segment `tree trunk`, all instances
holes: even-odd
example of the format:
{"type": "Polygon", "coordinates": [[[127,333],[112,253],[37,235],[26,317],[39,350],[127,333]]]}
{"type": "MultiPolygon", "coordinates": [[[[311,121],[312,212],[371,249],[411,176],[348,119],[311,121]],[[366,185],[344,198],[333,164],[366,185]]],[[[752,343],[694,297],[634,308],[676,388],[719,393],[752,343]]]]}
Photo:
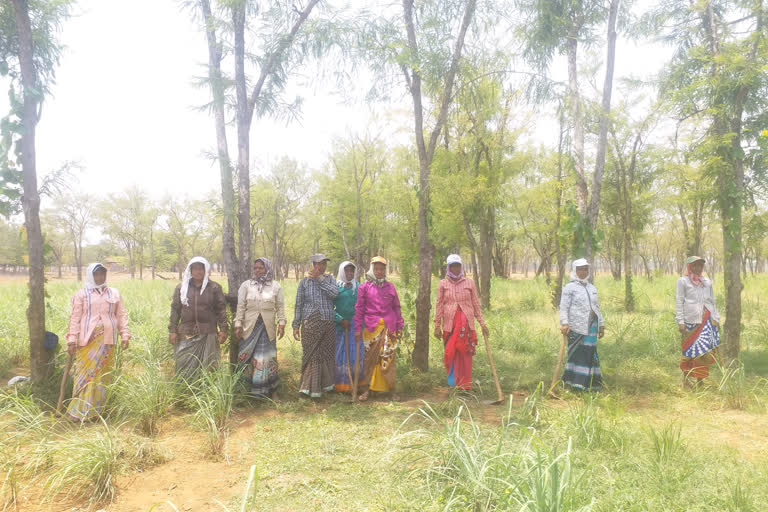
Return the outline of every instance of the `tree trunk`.
{"type": "Polygon", "coordinates": [[[484,225],[482,225],[480,231],[478,252],[479,258],[479,276],[474,280],[479,281],[480,287],[480,296],[481,306],[486,309],[490,309],[490,301],[493,249],[495,238],[495,210],[493,204],[487,207],[484,225]]]}
{"type": "Polygon", "coordinates": [[[23,181],[22,207],[24,214],[29,256],[29,306],[27,310],[30,350],[30,372],[33,381],[40,381],[50,376],[52,372],[52,353],[44,349],[45,330],[45,296],[44,281],[43,240],[39,216],[40,201],[37,182],[35,145],[36,127],[38,120],[38,106],[41,100],[41,89],[35,68],[32,30],[27,0],[13,0],[19,43],[19,60],[23,93],[23,133],[21,139],[21,158],[23,181]]]}
{"type": "MultiPolygon", "coordinates": [[[[416,336],[412,358],[415,367],[423,371],[428,369],[429,352],[432,267],[435,249],[429,237],[428,215],[430,206],[430,169],[436,145],[446,119],[448,109],[453,97],[453,86],[460,59],[465,37],[475,10],[476,0],[468,0],[459,33],[457,37],[450,67],[446,75],[439,112],[427,146],[424,135],[421,77],[419,69],[404,69],[405,79],[412,97],[414,109],[414,128],[419,161],[419,189],[418,228],[419,250],[419,284],[416,305],[416,336]]],[[[413,0],[403,0],[403,7],[409,50],[414,57],[414,61],[418,63],[419,49],[416,37],[413,12],[413,0]]]]}
{"type": "Polygon", "coordinates": [[[553,303],[553,307],[558,308],[560,303],[565,273],[566,253],[562,248],[560,236],[562,203],[564,186],[563,179],[563,149],[565,125],[565,114],[564,109],[561,105],[559,115],[558,160],[557,164],[558,170],[557,184],[558,188],[556,202],[556,219],[554,232],[555,242],[555,253],[557,264],[557,278],[552,296],[553,303]]]}
{"type": "Polygon", "coordinates": [[[585,257],[591,261],[593,257],[593,235],[596,230],[600,207],[602,180],[605,166],[608,129],[610,118],[613,77],[614,73],[617,34],[616,33],[616,23],[619,5],[619,0],[611,0],[609,14],[607,44],[606,68],[602,100],[602,104],[595,170],[593,177],[591,195],[587,215],[590,227],[587,231],[585,242],[585,257]]]}
{"type": "Polygon", "coordinates": [[[573,143],[572,148],[574,169],[576,176],[577,201],[579,213],[586,217],[588,204],[588,187],[585,174],[584,139],[584,120],[578,83],[578,70],[577,66],[578,50],[578,34],[579,28],[574,21],[569,32],[567,48],[568,76],[568,94],[571,120],[573,124],[573,143]]]}
{"type": "Polygon", "coordinates": [[[232,169],[227,140],[225,107],[226,103],[224,81],[221,68],[222,54],[222,46],[217,39],[216,30],[216,22],[213,18],[209,0],[200,0],[200,5],[205,23],[208,52],[208,76],[211,89],[217,144],[217,158],[219,166],[222,196],[222,257],[227,270],[228,284],[228,292],[231,297],[238,288],[241,281],[239,273],[239,264],[236,249],[234,221],[235,217],[235,206],[232,169]]]}

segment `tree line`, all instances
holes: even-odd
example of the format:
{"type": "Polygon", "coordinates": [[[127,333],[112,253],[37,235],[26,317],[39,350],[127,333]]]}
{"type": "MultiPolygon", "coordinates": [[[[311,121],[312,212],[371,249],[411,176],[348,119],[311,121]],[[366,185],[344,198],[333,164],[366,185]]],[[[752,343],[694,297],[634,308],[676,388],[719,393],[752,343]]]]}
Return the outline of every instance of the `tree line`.
{"type": "MultiPolygon", "coordinates": [[[[230,291],[248,277],[249,265],[256,253],[274,258],[280,277],[299,271],[308,254],[321,250],[364,266],[372,254],[384,252],[394,262],[406,285],[417,288],[414,367],[427,369],[432,276],[440,271],[444,253],[468,252],[484,307],[490,306],[491,277],[530,272],[549,281],[556,304],[571,258],[585,256],[625,283],[625,309],[634,310],[633,278],[681,271],[685,255],[702,254],[722,279],[726,299],[725,356],[735,358],[739,352],[743,276],[765,269],[766,208],[767,84],[766,8],[761,0],[665,2],[652,6],[609,0],[538,1],[534,0],[407,0],[385,7],[351,7],[321,0],[290,2],[190,0],[183,7],[207,43],[206,85],[210,94],[211,140],[221,184],[215,198],[191,198],[158,208],[138,189],[113,197],[123,208],[99,208],[94,223],[140,278],[149,256],[153,267],[177,268],[192,250],[206,251],[226,269],[230,291]],[[308,169],[288,156],[265,169],[253,169],[252,160],[262,149],[249,137],[253,124],[267,118],[293,119],[301,106],[286,93],[295,76],[310,68],[327,87],[360,92],[360,76],[369,76],[364,96],[373,105],[396,98],[411,107],[398,126],[408,128],[411,142],[398,144],[372,129],[337,139],[323,168],[308,169]],[[614,79],[618,40],[668,45],[672,56],[653,77],[614,79]],[[544,142],[531,136],[544,118],[553,126],[544,142]]],[[[69,2],[46,3],[15,0],[1,9],[4,73],[11,78],[14,109],[3,124],[4,212],[19,204],[25,215],[32,302],[39,300],[45,241],[38,216],[38,187],[34,166],[34,125],[58,60],[56,29],[68,16],[69,2]]],[[[72,228],[82,211],[69,216],[62,207],[44,221],[52,255],[55,233],[66,233],[73,260],[83,259],[72,228]]],[[[29,315],[45,314],[37,305],[29,315]]],[[[62,206],[83,204],[63,199],[62,206]]]]}

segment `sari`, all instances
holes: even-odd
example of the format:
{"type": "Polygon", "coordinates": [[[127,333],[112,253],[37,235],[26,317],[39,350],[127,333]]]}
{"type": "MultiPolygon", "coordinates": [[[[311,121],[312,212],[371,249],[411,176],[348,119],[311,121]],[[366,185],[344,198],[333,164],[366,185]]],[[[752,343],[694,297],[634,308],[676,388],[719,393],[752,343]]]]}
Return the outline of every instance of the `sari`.
{"type": "Polygon", "coordinates": [[[570,331],[567,336],[568,344],[567,361],[562,379],[565,384],[577,390],[592,391],[599,391],[602,387],[602,380],[600,364],[597,349],[598,319],[593,312],[589,319],[589,334],[585,335],[570,331]]]}
{"type": "Polygon", "coordinates": [[[473,357],[476,353],[477,339],[477,334],[475,330],[471,330],[466,316],[461,309],[457,308],[454,318],[451,332],[443,332],[443,338],[445,351],[443,360],[447,375],[447,382],[449,386],[467,390],[472,390],[472,375],[473,357]]]}
{"type": "Polygon", "coordinates": [[[682,336],[682,353],[680,367],[686,377],[694,377],[698,379],[703,379],[709,377],[709,366],[716,362],[716,350],[720,342],[718,326],[713,323],[709,310],[705,308],[701,324],[686,324],[686,331],[682,336]]]}
{"type": "Polygon", "coordinates": [[[335,390],[338,392],[346,392],[351,390],[350,374],[354,380],[357,366],[358,381],[364,374],[364,367],[363,362],[365,351],[364,346],[364,342],[356,343],[354,333],[354,321],[350,320],[350,328],[346,331],[340,325],[336,327],[335,371],[336,378],[335,383],[335,390]]]}
{"type": "Polygon", "coordinates": [[[314,398],[320,398],[324,392],[333,391],[335,382],[335,367],[334,358],[336,338],[336,328],[333,320],[325,320],[317,313],[312,315],[302,323],[301,330],[302,357],[301,380],[299,392],[314,398]]]}
{"type": "Polygon", "coordinates": [[[249,394],[256,397],[269,397],[277,390],[279,383],[276,344],[276,340],[270,341],[263,321],[260,316],[256,324],[248,338],[240,342],[238,361],[245,366],[242,377],[249,382],[250,389],[249,394]]]}
{"type": "Polygon", "coordinates": [[[100,323],[94,330],[89,342],[85,345],[77,348],[73,370],[74,381],[72,398],[67,407],[67,413],[70,418],[77,421],[89,421],[101,416],[105,406],[107,397],[107,387],[114,360],[114,345],[104,344],[104,326],[100,323]]]}
{"type": "Polygon", "coordinates": [[[373,331],[363,330],[363,341],[365,346],[364,377],[360,384],[360,388],[378,392],[387,392],[394,391],[396,380],[396,360],[397,334],[387,330],[383,317],[378,323],[373,331]]]}

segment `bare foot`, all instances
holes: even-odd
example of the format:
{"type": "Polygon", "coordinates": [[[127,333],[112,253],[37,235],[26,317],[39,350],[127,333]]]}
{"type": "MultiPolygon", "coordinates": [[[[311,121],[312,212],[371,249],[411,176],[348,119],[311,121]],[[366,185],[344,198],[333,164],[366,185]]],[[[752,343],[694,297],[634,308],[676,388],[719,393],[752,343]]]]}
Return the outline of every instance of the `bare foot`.
{"type": "Polygon", "coordinates": [[[366,391],[358,397],[358,400],[362,402],[367,401],[369,396],[369,392],[367,391],[366,391]]]}
{"type": "Polygon", "coordinates": [[[279,401],[279,396],[277,392],[273,392],[271,398],[272,400],[276,402],[279,401]]]}

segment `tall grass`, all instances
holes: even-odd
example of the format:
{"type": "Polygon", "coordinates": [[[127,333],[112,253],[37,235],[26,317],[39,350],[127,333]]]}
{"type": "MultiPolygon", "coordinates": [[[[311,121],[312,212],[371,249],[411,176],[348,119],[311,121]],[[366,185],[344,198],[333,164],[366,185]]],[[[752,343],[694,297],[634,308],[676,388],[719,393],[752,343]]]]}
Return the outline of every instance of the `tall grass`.
{"type": "Polygon", "coordinates": [[[110,411],[110,420],[115,419],[119,421],[133,421],[142,433],[149,436],[154,436],[159,433],[160,423],[178,399],[176,384],[174,380],[164,375],[159,362],[153,361],[147,361],[141,372],[135,375],[122,375],[113,385],[111,396],[113,405],[110,411]]]}
{"type": "Polygon", "coordinates": [[[583,472],[574,469],[571,462],[571,442],[562,455],[548,448],[544,442],[534,434],[520,438],[508,435],[509,429],[495,428],[489,432],[482,429],[465,407],[460,407],[453,418],[442,418],[431,406],[427,405],[409,419],[421,422],[422,427],[402,434],[400,440],[405,443],[401,477],[403,482],[422,482],[429,499],[436,503],[440,510],[462,510],[487,511],[508,509],[535,512],[585,512],[591,509],[591,503],[583,503],[581,492],[584,483],[583,472]]]}
{"type": "Polygon", "coordinates": [[[227,442],[231,423],[231,416],[235,402],[244,397],[240,387],[240,378],[243,370],[233,371],[226,367],[202,372],[196,380],[184,381],[188,393],[187,404],[193,411],[193,424],[206,434],[208,452],[213,455],[221,455],[227,442]]]}

